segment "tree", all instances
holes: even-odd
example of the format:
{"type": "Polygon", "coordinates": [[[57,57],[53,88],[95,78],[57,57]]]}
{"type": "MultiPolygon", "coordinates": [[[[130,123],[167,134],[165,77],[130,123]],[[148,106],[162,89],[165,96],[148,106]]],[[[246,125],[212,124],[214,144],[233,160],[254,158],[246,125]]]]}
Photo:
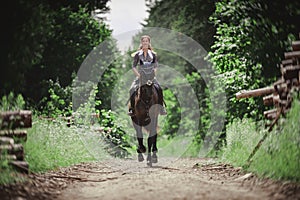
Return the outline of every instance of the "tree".
{"type": "Polygon", "coordinates": [[[106,4],[107,0],[99,0],[90,2],[82,1],[62,1],[58,2],[48,1],[37,1],[33,0],[27,1],[20,1],[14,0],[9,2],[7,9],[2,14],[6,31],[2,32],[4,41],[4,46],[1,50],[2,61],[1,65],[5,69],[5,73],[1,73],[0,81],[1,87],[0,95],[3,95],[11,91],[15,91],[15,93],[23,93],[25,97],[32,99],[37,103],[43,96],[47,95],[48,90],[46,82],[50,79],[59,80],[62,86],[70,85],[72,78],[72,74],[77,71],[85,57],[92,49],[105,39],[110,36],[111,32],[102,21],[101,24],[91,17],[91,10],[96,9],[103,9],[103,12],[107,11],[106,4]]]}
{"type": "Polygon", "coordinates": [[[216,39],[210,54],[211,60],[219,72],[223,74],[223,78],[226,89],[228,100],[228,113],[227,117],[228,122],[237,117],[242,118],[244,115],[260,119],[264,108],[261,99],[243,99],[238,102],[235,98],[235,93],[243,89],[249,90],[267,86],[276,79],[279,74],[279,70],[278,65],[291,41],[299,31],[298,23],[300,19],[300,12],[299,2],[291,1],[265,1],[261,0],[239,1],[224,0],[217,3],[215,12],[211,19],[214,23],[217,29],[215,37],[216,39]]]}

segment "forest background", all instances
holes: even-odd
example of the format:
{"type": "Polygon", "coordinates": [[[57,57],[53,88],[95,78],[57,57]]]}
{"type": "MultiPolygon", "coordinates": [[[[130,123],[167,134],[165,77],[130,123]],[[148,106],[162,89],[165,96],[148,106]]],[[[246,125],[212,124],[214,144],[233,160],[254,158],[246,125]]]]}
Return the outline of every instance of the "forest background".
{"type": "MultiPolygon", "coordinates": [[[[107,0],[97,0],[88,2],[83,0],[57,2],[45,0],[11,0],[1,14],[3,29],[1,33],[1,68],[0,81],[1,111],[19,109],[33,110],[36,122],[31,130],[26,146],[26,159],[30,164],[33,171],[43,171],[80,162],[96,159],[83,150],[83,144],[76,140],[78,133],[83,131],[82,127],[68,128],[60,124],[50,123],[42,118],[56,118],[74,115],[72,102],[73,82],[82,63],[90,52],[104,41],[109,41],[109,50],[115,61],[106,69],[91,96],[85,97],[97,102],[94,108],[81,107],[87,112],[95,112],[100,115],[98,122],[104,131],[98,134],[104,148],[98,151],[115,156],[125,157],[133,153],[136,147],[121,125],[117,123],[115,114],[111,109],[112,93],[120,75],[131,69],[131,61],[130,54],[136,49],[127,49],[125,62],[117,48],[116,42],[112,37],[112,30],[98,14],[108,12],[107,0]],[[72,138],[73,144],[63,148],[66,137],[72,138]],[[48,136],[54,129],[56,137],[50,140],[48,136]],[[46,140],[50,145],[41,146],[46,140]]],[[[225,87],[227,112],[217,114],[225,117],[225,126],[219,134],[219,139],[213,150],[206,156],[213,156],[235,165],[243,165],[256,144],[264,133],[263,111],[267,109],[260,98],[235,99],[235,93],[241,90],[257,89],[272,84],[281,75],[279,66],[285,52],[291,50],[291,42],[298,39],[300,31],[300,2],[289,0],[283,2],[278,0],[271,1],[257,0],[244,1],[224,0],[215,1],[193,0],[188,2],[181,0],[166,0],[156,1],[146,0],[149,16],[145,21],[144,27],[157,27],[170,29],[184,34],[194,39],[208,52],[209,60],[219,74],[218,78],[225,87]]],[[[274,131],[254,158],[254,162],[246,169],[264,176],[299,181],[300,134],[299,121],[299,104],[296,100],[287,123],[274,131]]],[[[176,55],[157,49],[161,63],[167,63],[183,74],[196,93],[200,115],[198,131],[190,133],[189,122],[185,122],[184,130],[193,136],[193,145],[185,152],[185,156],[197,156],[205,138],[212,133],[209,132],[211,125],[210,113],[214,108],[210,98],[212,94],[198,71],[194,69],[190,63],[176,55]]],[[[175,92],[165,88],[164,92],[169,115],[165,118],[165,124],[160,133],[162,144],[174,140],[179,140],[174,134],[179,128],[181,111],[175,92]]],[[[1,167],[9,168],[4,160],[1,167]]],[[[138,41],[139,33],[132,40],[138,41]]],[[[82,86],[82,90],[91,86],[82,86]]]]}

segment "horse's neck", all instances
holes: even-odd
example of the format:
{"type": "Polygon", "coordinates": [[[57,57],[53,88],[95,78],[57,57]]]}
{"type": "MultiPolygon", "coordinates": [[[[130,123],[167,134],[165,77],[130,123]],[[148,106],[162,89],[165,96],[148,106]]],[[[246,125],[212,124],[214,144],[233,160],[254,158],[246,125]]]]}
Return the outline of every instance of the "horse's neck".
{"type": "MultiPolygon", "coordinates": [[[[143,93],[142,86],[140,86],[139,89],[138,95],[139,99],[143,100],[144,101],[151,100],[152,96],[150,95],[148,96],[147,94],[143,93]]],[[[153,90],[153,84],[150,89],[149,87],[148,89],[153,90]]],[[[147,87],[146,85],[145,87],[147,87]]]]}

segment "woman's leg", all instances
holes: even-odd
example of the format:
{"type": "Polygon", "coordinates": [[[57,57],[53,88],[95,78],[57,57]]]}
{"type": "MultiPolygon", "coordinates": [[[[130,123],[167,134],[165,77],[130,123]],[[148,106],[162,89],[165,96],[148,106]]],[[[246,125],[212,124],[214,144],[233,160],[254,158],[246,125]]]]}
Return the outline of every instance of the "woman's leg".
{"type": "Polygon", "coordinates": [[[158,81],[156,80],[158,79],[154,79],[154,83],[156,86],[158,94],[159,104],[162,106],[160,112],[161,115],[166,115],[167,113],[166,108],[165,110],[164,104],[163,91],[158,81]]]}
{"type": "Polygon", "coordinates": [[[135,97],[134,99],[136,92],[136,88],[137,90],[139,80],[137,79],[135,79],[132,84],[130,88],[129,94],[130,96],[130,104],[129,108],[128,115],[132,116],[134,115],[135,97]]]}

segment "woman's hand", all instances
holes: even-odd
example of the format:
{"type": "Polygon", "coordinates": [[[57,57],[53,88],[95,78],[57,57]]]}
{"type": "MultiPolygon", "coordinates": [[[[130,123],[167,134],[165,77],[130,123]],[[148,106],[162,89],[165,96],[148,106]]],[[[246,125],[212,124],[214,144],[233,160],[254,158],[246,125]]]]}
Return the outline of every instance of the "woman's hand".
{"type": "Polygon", "coordinates": [[[154,68],[153,70],[154,72],[155,77],[156,76],[157,70],[157,68],[154,68]]]}
{"type": "Polygon", "coordinates": [[[133,71],[135,75],[139,78],[140,78],[140,74],[136,68],[133,68],[133,71]]]}

